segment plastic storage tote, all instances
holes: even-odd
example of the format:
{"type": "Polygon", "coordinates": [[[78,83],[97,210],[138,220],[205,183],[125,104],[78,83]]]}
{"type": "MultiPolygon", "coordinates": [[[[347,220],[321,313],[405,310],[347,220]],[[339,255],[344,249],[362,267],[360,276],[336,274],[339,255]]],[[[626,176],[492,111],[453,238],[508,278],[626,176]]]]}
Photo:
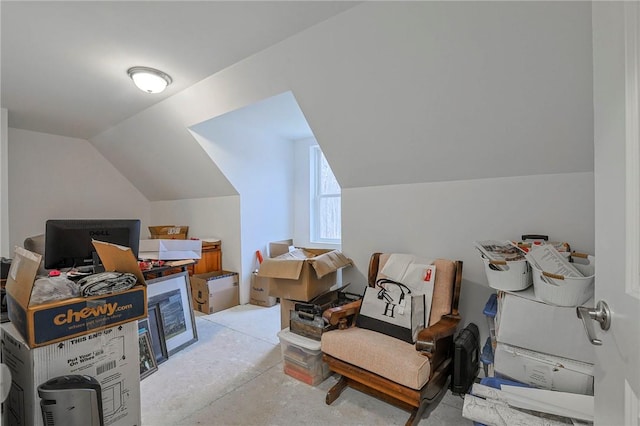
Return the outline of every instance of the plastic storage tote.
{"type": "Polygon", "coordinates": [[[283,359],[283,369],[286,374],[308,384],[314,386],[322,382],[331,374],[327,364],[322,361],[321,342],[291,332],[289,328],[285,328],[278,333],[283,359]]]}

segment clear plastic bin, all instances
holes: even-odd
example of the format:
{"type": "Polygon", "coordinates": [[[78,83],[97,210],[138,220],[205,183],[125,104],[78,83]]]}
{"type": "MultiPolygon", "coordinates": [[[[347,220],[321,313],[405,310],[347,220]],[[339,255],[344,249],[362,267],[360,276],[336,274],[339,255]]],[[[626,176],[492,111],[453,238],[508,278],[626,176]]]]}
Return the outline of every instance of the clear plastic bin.
{"type": "Polygon", "coordinates": [[[321,342],[296,334],[291,332],[289,328],[285,328],[278,333],[281,345],[281,350],[283,358],[283,366],[284,372],[288,375],[313,386],[317,385],[323,381],[331,374],[327,364],[322,361],[321,342]]]}

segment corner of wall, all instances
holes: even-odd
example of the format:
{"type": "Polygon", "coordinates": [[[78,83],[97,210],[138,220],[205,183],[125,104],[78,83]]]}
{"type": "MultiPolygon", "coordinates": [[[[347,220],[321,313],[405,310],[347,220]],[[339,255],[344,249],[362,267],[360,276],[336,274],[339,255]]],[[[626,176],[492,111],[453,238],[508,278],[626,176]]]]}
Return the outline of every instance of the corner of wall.
{"type": "Polygon", "coordinates": [[[6,257],[10,257],[9,240],[8,195],[8,110],[3,107],[0,111],[0,255],[6,257]]]}

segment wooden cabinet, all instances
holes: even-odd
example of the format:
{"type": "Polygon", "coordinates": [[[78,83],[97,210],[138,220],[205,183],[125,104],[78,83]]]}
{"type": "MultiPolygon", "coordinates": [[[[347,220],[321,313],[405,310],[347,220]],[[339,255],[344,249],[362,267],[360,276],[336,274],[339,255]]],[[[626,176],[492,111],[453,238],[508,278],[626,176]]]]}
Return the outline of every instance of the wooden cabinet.
{"type": "Polygon", "coordinates": [[[221,253],[221,244],[220,242],[212,244],[208,244],[202,248],[202,256],[193,267],[193,274],[199,274],[222,270],[221,253]]]}

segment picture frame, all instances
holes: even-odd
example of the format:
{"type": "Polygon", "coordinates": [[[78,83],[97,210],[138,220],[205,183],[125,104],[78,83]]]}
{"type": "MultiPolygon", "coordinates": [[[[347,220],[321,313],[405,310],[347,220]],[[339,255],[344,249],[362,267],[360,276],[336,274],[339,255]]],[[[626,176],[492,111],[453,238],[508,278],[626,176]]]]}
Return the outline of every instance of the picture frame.
{"type": "Polygon", "coordinates": [[[160,318],[160,308],[157,304],[148,307],[148,317],[138,321],[138,325],[139,331],[149,330],[151,338],[151,342],[157,364],[159,365],[167,360],[169,356],[166,344],[162,322],[160,318]]]}
{"type": "Polygon", "coordinates": [[[140,380],[142,380],[154,372],[158,370],[158,367],[152,345],[150,332],[147,330],[139,332],[139,343],[140,353],[139,357],[140,367],[140,380]]]}
{"type": "Polygon", "coordinates": [[[188,346],[196,342],[198,338],[188,273],[185,271],[165,276],[147,281],[148,308],[159,306],[159,319],[158,323],[162,325],[168,356],[171,356],[188,346]]]}

